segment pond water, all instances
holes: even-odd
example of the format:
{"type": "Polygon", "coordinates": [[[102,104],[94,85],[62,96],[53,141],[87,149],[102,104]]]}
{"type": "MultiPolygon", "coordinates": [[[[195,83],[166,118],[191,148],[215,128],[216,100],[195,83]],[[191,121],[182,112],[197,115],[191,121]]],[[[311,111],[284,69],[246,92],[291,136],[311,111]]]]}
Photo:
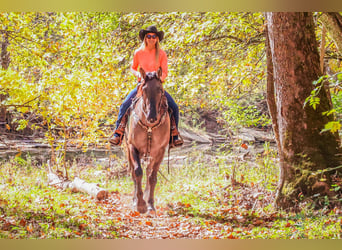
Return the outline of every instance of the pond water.
{"type": "MultiPolygon", "coordinates": [[[[190,158],[194,154],[203,154],[203,160],[209,160],[213,157],[220,157],[221,153],[233,152],[232,157],[243,157],[248,154],[253,155],[260,153],[264,150],[266,141],[272,141],[267,145],[276,150],[276,145],[270,138],[270,133],[263,133],[260,131],[243,129],[238,133],[239,138],[231,139],[225,138],[222,140],[210,140],[206,138],[202,138],[197,134],[183,130],[182,133],[185,137],[185,142],[183,146],[179,148],[171,148],[169,157],[167,150],[165,154],[164,162],[170,159],[170,161],[178,161],[186,158],[190,158]],[[241,147],[241,142],[248,144],[248,150],[241,147]]],[[[51,148],[46,144],[35,141],[30,141],[20,140],[18,141],[6,141],[5,145],[3,141],[0,141],[0,161],[5,161],[19,156],[25,160],[29,159],[33,164],[44,165],[51,157],[51,148]]],[[[72,163],[76,163],[107,166],[118,160],[125,160],[125,152],[123,147],[113,147],[109,150],[104,148],[90,148],[85,152],[80,149],[72,148],[68,149],[66,155],[67,162],[72,163]]],[[[62,153],[57,151],[56,157],[61,159],[62,153]]]]}
{"type": "MultiPolygon", "coordinates": [[[[108,165],[113,158],[118,159],[124,159],[125,155],[124,147],[112,147],[111,150],[105,149],[90,149],[85,152],[79,149],[68,149],[66,153],[66,159],[68,162],[87,163],[91,162],[94,164],[108,165]]],[[[4,147],[0,148],[0,161],[7,161],[14,158],[18,156],[23,159],[26,160],[30,159],[33,163],[40,165],[45,164],[51,157],[51,150],[49,147],[40,145],[33,146],[29,146],[21,144],[17,141],[16,147],[4,147]]],[[[180,148],[174,148],[170,150],[170,158],[182,158],[192,152],[205,152],[208,154],[215,151],[218,146],[217,145],[203,144],[195,145],[197,144],[186,144],[180,148]]],[[[164,160],[168,158],[168,153],[166,150],[164,160]]],[[[61,152],[56,152],[57,157],[61,155],[61,152]]]]}
{"type": "MultiPolygon", "coordinates": [[[[172,163],[173,166],[180,165],[191,159],[200,157],[201,161],[210,163],[215,158],[223,157],[228,162],[234,161],[234,159],[243,157],[247,152],[246,150],[238,145],[226,144],[187,143],[179,148],[172,148],[169,153],[166,150],[162,164],[172,163]]],[[[70,165],[75,163],[79,165],[98,166],[96,165],[107,166],[114,166],[118,161],[126,165],[125,151],[123,147],[114,147],[110,150],[106,149],[90,149],[85,152],[79,149],[69,149],[66,154],[66,160],[70,165]]],[[[33,165],[45,165],[51,157],[51,149],[47,147],[18,147],[18,149],[12,148],[8,149],[4,148],[0,149],[0,161],[6,161],[13,159],[17,156],[25,160],[30,160],[33,165]]],[[[262,152],[264,148],[264,144],[255,144],[249,146],[250,155],[255,155],[262,152]]],[[[61,152],[57,153],[57,157],[61,156],[61,152]]]]}

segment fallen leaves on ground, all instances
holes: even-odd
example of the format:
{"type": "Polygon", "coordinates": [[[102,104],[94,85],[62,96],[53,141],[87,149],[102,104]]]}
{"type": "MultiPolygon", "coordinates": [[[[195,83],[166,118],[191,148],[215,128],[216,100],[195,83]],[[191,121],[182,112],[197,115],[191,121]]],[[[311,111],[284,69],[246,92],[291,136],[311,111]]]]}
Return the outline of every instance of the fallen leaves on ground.
{"type": "MultiPolygon", "coordinates": [[[[11,209],[4,213],[0,214],[0,238],[94,238],[98,239],[111,238],[146,239],[231,239],[264,237],[283,238],[309,238],[310,231],[314,231],[322,226],[327,229],[335,227],[342,224],[340,209],[330,211],[335,215],[315,224],[310,222],[312,226],[303,226],[311,219],[307,218],[282,218],[281,214],[275,212],[271,213],[256,213],[250,206],[258,207],[263,202],[263,206],[267,205],[271,194],[255,195],[253,203],[253,195],[247,187],[239,191],[241,195],[230,195],[233,190],[226,188],[223,197],[228,195],[233,206],[223,206],[215,210],[195,214],[192,204],[179,202],[162,206],[157,206],[156,214],[141,214],[131,208],[132,196],[128,194],[121,194],[117,192],[112,192],[107,200],[97,201],[81,195],[77,198],[84,207],[72,214],[70,205],[65,202],[49,207],[45,211],[35,212],[21,211],[22,215],[16,216],[11,209]],[[62,209],[58,215],[56,207],[62,209]]],[[[326,238],[338,238],[338,232],[334,229],[330,231],[328,229],[326,238]]],[[[2,200],[1,204],[8,204],[7,201],[2,200]]],[[[321,232],[317,230],[317,235],[321,232]]]]}
{"type": "Polygon", "coordinates": [[[200,226],[195,223],[190,221],[183,216],[170,217],[168,213],[168,208],[160,207],[157,206],[157,212],[153,215],[145,214],[141,214],[130,207],[131,201],[131,196],[129,195],[111,194],[109,199],[101,204],[107,209],[108,214],[119,222],[117,225],[116,230],[118,234],[118,238],[143,239],[170,239],[185,238],[189,239],[204,238],[218,238],[218,236],[208,230],[207,227],[200,226]]]}

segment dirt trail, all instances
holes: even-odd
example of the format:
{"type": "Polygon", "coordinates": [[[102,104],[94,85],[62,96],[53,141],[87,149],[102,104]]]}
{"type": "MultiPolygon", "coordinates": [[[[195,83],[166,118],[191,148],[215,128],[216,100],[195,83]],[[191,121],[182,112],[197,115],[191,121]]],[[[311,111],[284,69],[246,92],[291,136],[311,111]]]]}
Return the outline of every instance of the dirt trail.
{"type": "Polygon", "coordinates": [[[170,215],[170,208],[164,207],[156,206],[156,215],[142,214],[132,209],[131,205],[132,203],[132,196],[128,194],[111,193],[107,201],[102,202],[102,204],[107,210],[107,214],[114,220],[118,220],[118,225],[116,229],[118,233],[119,238],[140,239],[178,239],[182,238],[191,239],[214,239],[223,238],[223,236],[220,232],[229,228],[229,226],[215,222],[215,224],[208,227],[196,224],[190,220],[188,216],[176,215],[170,215]]]}

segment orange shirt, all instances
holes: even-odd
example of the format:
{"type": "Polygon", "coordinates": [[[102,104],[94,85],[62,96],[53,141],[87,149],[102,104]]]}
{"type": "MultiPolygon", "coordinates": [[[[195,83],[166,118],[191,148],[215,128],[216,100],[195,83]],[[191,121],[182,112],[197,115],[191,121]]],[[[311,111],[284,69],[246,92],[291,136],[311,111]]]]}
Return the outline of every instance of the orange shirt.
{"type": "Polygon", "coordinates": [[[150,51],[146,49],[140,49],[135,51],[133,59],[132,67],[131,68],[136,71],[137,71],[139,66],[140,67],[146,72],[152,72],[157,71],[160,66],[162,69],[162,73],[161,80],[164,81],[168,74],[167,57],[166,53],[162,50],[160,48],[159,55],[159,62],[156,63],[155,54],[155,48],[151,51],[150,51]]]}

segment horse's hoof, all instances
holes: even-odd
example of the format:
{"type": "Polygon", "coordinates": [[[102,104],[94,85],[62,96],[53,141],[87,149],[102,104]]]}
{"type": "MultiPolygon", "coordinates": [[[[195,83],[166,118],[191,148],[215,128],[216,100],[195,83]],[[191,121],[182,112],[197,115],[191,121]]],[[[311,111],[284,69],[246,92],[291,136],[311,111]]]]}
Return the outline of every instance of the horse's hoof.
{"type": "Polygon", "coordinates": [[[147,212],[147,208],[145,204],[145,206],[141,205],[143,206],[137,206],[137,209],[139,213],[143,214],[147,212]]]}
{"type": "Polygon", "coordinates": [[[147,206],[145,201],[144,200],[140,202],[138,200],[137,205],[136,207],[139,213],[140,212],[142,214],[146,213],[147,211],[147,206]]]}

